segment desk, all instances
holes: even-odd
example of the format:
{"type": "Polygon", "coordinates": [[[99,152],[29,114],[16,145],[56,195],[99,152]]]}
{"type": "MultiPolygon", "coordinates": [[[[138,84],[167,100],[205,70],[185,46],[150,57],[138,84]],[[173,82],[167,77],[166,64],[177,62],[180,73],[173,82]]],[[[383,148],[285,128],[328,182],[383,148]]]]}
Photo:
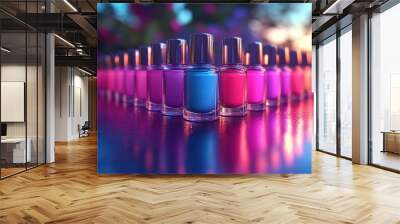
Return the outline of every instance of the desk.
{"type": "Polygon", "coordinates": [[[5,158],[7,162],[12,163],[20,163],[31,162],[31,140],[29,137],[25,142],[25,138],[8,138],[4,139],[1,139],[2,151],[1,153],[3,158],[5,158]],[[26,153],[25,150],[25,146],[26,142],[28,143],[26,149],[26,153]]]}
{"type": "Polygon", "coordinates": [[[398,154],[400,154],[400,131],[386,131],[381,133],[383,133],[383,152],[390,152],[398,154]]]}

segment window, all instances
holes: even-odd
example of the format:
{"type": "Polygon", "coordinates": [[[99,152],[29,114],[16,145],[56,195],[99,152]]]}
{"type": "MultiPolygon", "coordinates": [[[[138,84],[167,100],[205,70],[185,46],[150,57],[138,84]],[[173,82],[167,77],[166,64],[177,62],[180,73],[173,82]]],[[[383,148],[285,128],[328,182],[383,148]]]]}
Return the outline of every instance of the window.
{"type": "Polygon", "coordinates": [[[400,94],[400,71],[399,60],[400,46],[398,42],[400,38],[400,34],[395,27],[398,27],[398,21],[400,21],[400,5],[397,5],[379,14],[374,15],[371,19],[371,84],[371,96],[370,100],[371,108],[370,114],[371,126],[371,136],[372,144],[371,161],[373,164],[397,170],[400,170],[400,132],[400,102],[398,98],[400,94]]]}
{"type": "Polygon", "coordinates": [[[334,37],[319,46],[317,54],[318,60],[318,100],[317,104],[318,110],[318,119],[317,123],[318,127],[317,139],[318,143],[317,145],[318,149],[324,151],[332,153],[336,153],[337,144],[336,137],[336,75],[337,77],[336,68],[336,37],[334,37]]]}

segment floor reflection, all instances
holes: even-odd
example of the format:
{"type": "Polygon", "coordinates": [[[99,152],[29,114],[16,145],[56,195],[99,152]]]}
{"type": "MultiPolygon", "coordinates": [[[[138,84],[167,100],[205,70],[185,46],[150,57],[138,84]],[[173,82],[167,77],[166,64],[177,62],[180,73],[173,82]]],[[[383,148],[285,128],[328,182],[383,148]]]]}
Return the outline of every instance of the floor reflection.
{"type": "Polygon", "coordinates": [[[313,118],[313,100],[311,99],[274,108],[269,108],[262,112],[250,112],[246,117],[240,118],[221,117],[217,122],[205,123],[193,123],[185,121],[181,118],[164,116],[144,109],[120,104],[107,100],[107,97],[98,97],[98,172],[102,174],[241,174],[266,174],[311,173],[311,158],[313,118]]]}

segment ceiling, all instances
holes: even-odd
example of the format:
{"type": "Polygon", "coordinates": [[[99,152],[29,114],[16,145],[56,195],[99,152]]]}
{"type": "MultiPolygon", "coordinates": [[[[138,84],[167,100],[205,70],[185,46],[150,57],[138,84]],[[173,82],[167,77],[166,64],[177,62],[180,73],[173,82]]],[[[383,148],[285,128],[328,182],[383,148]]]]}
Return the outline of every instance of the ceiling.
{"type": "MultiPolygon", "coordinates": [[[[7,45],[15,50],[15,54],[25,55],[27,53],[35,52],[36,47],[34,43],[30,43],[31,37],[28,38],[28,47],[25,53],[25,38],[21,38],[18,34],[27,30],[34,32],[54,32],[59,36],[55,38],[56,52],[56,64],[61,65],[70,65],[83,66],[94,71],[96,67],[97,43],[97,34],[96,29],[97,25],[96,4],[102,2],[133,2],[135,1],[77,0],[47,0],[48,4],[46,6],[46,0],[0,0],[0,18],[2,33],[2,42],[3,46],[7,45]]],[[[331,32],[335,32],[334,25],[346,18],[351,22],[351,16],[355,16],[361,12],[375,8],[388,0],[288,0],[273,0],[269,1],[259,0],[252,0],[252,2],[313,2],[312,10],[313,41],[318,41],[318,38],[322,38],[331,32]]],[[[187,2],[204,2],[204,0],[187,0],[187,2]]],[[[165,0],[156,0],[154,2],[172,2],[165,0]]],[[[234,2],[249,2],[245,0],[237,0],[234,2]]],[[[145,0],[144,2],[152,2],[151,0],[145,0]]]]}

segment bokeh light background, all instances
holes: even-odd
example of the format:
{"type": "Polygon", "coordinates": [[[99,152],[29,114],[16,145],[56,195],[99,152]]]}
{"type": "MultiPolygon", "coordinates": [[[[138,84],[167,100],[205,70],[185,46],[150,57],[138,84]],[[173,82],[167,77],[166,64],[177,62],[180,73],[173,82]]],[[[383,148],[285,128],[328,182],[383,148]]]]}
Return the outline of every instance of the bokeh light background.
{"type": "MultiPolygon", "coordinates": [[[[203,4],[172,3],[168,4],[140,4],[118,3],[104,3],[98,5],[98,27],[99,49],[101,53],[108,53],[123,49],[132,48],[157,42],[165,41],[170,38],[181,38],[188,39],[192,33],[205,32],[213,34],[215,38],[216,52],[222,43],[222,39],[229,36],[239,36],[243,38],[244,46],[251,41],[257,41],[311,52],[311,3],[268,3],[246,4],[217,4],[213,3],[203,4]]],[[[216,55],[218,65],[221,58],[216,55]]]]}

